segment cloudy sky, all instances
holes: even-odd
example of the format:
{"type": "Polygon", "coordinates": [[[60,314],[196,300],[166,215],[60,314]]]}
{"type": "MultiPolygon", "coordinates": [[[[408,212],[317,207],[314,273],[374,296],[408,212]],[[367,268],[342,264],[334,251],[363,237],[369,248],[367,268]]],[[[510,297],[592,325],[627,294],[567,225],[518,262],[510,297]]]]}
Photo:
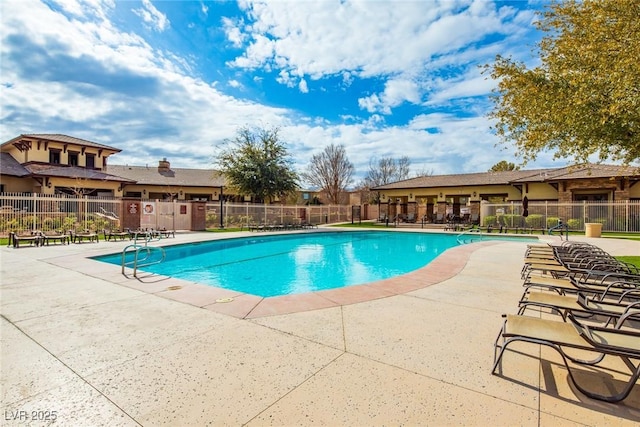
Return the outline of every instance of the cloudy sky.
{"type": "MultiPolygon", "coordinates": [[[[541,35],[531,24],[546,1],[452,0],[378,1],[322,0],[230,1],[0,0],[1,137],[3,142],[24,133],[62,133],[117,147],[124,151],[110,158],[110,164],[154,165],[165,156],[174,167],[211,168],[216,148],[243,126],[278,127],[298,170],[304,170],[310,158],[330,144],[343,145],[359,179],[367,172],[370,159],[410,157],[413,173],[447,174],[485,171],[502,159],[518,163],[514,147],[497,148],[486,114],[492,105],[488,97],[495,83],[481,73],[480,65],[492,62],[497,53],[532,63],[531,50],[541,35]]],[[[565,166],[544,155],[527,168],[565,166]]]]}

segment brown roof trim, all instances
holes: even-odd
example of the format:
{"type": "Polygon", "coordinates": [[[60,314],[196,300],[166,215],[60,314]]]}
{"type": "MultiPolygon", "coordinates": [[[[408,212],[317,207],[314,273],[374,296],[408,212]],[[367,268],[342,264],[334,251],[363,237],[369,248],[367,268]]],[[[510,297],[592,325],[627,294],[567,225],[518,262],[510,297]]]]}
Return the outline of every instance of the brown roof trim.
{"type": "Polygon", "coordinates": [[[38,163],[32,163],[23,165],[34,177],[52,177],[78,179],[83,179],[96,180],[134,184],[135,181],[125,178],[107,173],[100,170],[92,169],[88,169],[80,167],[63,165],[54,165],[38,163]]]}
{"type": "Polygon", "coordinates": [[[123,150],[114,147],[90,141],[83,139],[61,134],[22,134],[0,145],[4,146],[12,144],[19,144],[25,140],[31,141],[32,140],[37,141],[37,140],[57,142],[77,145],[94,148],[110,150],[116,153],[123,150]]]}
{"type": "Polygon", "coordinates": [[[640,179],[640,167],[632,166],[589,164],[556,168],[493,172],[425,176],[413,178],[372,188],[373,191],[419,188],[450,187],[492,185],[511,185],[536,182],[550,182],[568,180],[596,178],[618,178],[627,177],[633,180],[640,179]]]}

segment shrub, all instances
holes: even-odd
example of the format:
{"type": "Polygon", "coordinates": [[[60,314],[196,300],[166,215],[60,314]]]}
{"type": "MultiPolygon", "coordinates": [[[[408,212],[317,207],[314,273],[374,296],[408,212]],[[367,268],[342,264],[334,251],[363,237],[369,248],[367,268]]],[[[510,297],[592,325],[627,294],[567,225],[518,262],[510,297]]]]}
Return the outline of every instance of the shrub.
{"type": "Polygon", "coordinates": [[[525,219],[521,215],[515,214],[503,214],[502,217],[503,224],[505,224],[510,227],[523,227],[525,224],[525,219]]]}
{"type": "Polygon", "coordinates": [[[582,219],[570,219],[566,221],[569,228],[575,230],[579,230],[583,229],[582,219]]]}
{"type": "Polygon", "coordinates": [[[560,218],[558,217],[547,217],[546,223],[546,227],[547,229],[555,227],[560,224],[559,223],[560,218]]]}
{"type": "Polygon", "coordinates": [[[527,217],[525,223],[526,221],[527,226],[534,229],[542,229],[543,227],[543,223],[544,219],[542,214],[532,214],[527,217]]]}
{"type": "Polygon", "coordinates": [[[62,228],[65,230],[71,230],[76,228],[77,218],[75,215],[68,215],[70,216],[65,217],[62,224],[62,228]]]}
{"type": "Polygon", "coordinates": [[[497,217],[494,215],[488,215],[484,217],[483,218],[483,226],[495,225],[497,217]]]}

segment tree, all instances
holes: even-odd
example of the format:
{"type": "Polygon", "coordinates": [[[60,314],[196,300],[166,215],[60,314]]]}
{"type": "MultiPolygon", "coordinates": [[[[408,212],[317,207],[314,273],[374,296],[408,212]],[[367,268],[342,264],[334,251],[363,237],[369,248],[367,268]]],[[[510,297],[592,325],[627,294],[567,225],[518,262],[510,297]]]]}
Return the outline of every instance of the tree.
{"type": "Polygon", "coordinates": [[[511,171],[515,170],[519,170],[520,168],[513,163],[503,160],[493,165],[489,171],[490,172],[511,171]]]}
{"type": "Polygon", "coordinates": [[[379,159],[371,158],[369,162],[369,169],[363,180],[356,186],[361,194],[361,200],[367,200],[371,203],[378,203],[378,194],[370,191],[371,188],[403,180],[409,178],[410,167],[411,163],[407,156],[402,157],[397,159],[389,157],[379,159]]]}
{"type": "Polygon", "coordinates": [[[283,143],[278,136],[279,128],[269,129],[242,127],[237,130],[236,136],[232,139],[226,140],[215,160],[221,174],[225,177],[229,186],[239,194],[249,195],[256,201],[272,201],[276,197],[284,196],[298,189],[298,175],[292,167],[292,162],[283,143]]]}
{"type": "Polygon", "coordinates": [[[354,171],[354,165],[348,160],[344,146],[340,145],[336,146],[332,144],[324,148],[324,152],[312,156],[307,172],[301,173],[303,180],[313,187],[319,188],[326,193],[329,203],[335,204],[339,204],[340,200],[340,196],[352,182],[354,171]]]}
{"type": "Polygon", "coordinates": [[[376,161],[375,159],[370,159],[368,172],[364,179],[370,188],[406,179],[409,177],[410,163],[411,165],[410,159],[406,156],[397,159],[391,158],[382,158],[376,161]]]}
{"type": "Polygon", "coordinates": [[[640,68],[637,63],[640,56],[640,4],[637,0],[567,0],[553,3],[543,12],[536,26],[546,34],[539,43],[540,65],[529,70],[521,63],[499,56],[494,64],[484,66],[491,76],[499,81],[493,97],[494,108],[489,116],[497,121],[495,130],[503,144],[515,144],[524,163],[535,158],[542,151],[554,151],[554,158],[574,158],[575,163],[587,163],[590,156],[597,154],[599,161],[612,160],[628,164],[640,158],[640,68]]]}

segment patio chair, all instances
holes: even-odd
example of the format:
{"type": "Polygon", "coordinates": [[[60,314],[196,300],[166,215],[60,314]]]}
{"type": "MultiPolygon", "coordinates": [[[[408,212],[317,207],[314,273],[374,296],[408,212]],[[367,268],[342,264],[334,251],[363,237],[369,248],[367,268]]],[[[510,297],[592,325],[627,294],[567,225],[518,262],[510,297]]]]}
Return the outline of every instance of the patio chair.
{"type": "Polygon", "coordinates": [[[40,246],[42,239],[41,234],[32,232],[28,233],[20,234],[14,232],[10,232],[8,242],[8,246],[12,246],[15,248],[19,248],[21,243],[27,243],[33,246],[40,246]]]}
{"type": "Polygon", "coordinates": [[[81,243],[85,241],[99,243],[99,235],[96,233],[88,230],[82,231],[69,230],[70,237],[70,241],[74,243],[81,243]]]}
{"type": "Polygon", "coordinates": [[[634,279],[621,276],[603,276],[600,281],[592,280],[587,277],[583,278],[569,277],[557,278],[532,275],[526,279],[522,286],[525,288],[522,299],[534,288],[554,292],[560,295],[576,295],[579,293],[590,295],[600,301],[611,299],[620,302],[626,299],[640,298],[640,287],[634,279]]]}
{"type": "MultiPolygon", "coordinates": [[[[548,346],[556,350],[561,356],[568,373],[571,383],[583,394],[591,398],[608,402],[617,402],[625,399],[631,392],[640,375],[640,363],[634,364],[630,359],[640,359],[640,332],[628,330],[582,325],[569,313],[567,323],[563,322],[518,315],[503,315],[506,318],[494,345],[494,362],[492,370],[492,374],[496,375],[496,370],[500,367],[505,350],[511,343],[519,341],[548,346]],[[608,395],[599,394],[588,390],[577,382],[569,362],[590,366],[590,372],[597,372],[597,364],[601,362],[607,354],[620,357],[631,372],[629,379],[620,392],[608,395]],[[592,360],[581,360],[566,354],[565,349],[577,349],[595,352],[598,356],[592,360]]],[[[603,374],[602,380],[610,390],[614,388],[603,374]]]]}
{"type": "Polygon", "coordinates": [[[618,302],[602,300],[578,291],[578,295],[560,295],[551,293],[539,292],[531,292],[524,295],[519,304],[518,314],[523,315],[530,307],[542,308],[546,308],[552,313],[558,313],[565,322],[569,314],[586,318],[597,321],[604,321],[604,326],[608,325],[614,320],[616,320],[616,327],[620,327],[628,320],[640,320],[640,300],[635,302],[623,301],[618,302]]]}
{"type": "Polygon", "coordinates": [[[119,240],[123,240],[127,239],[131,240],[132,237],[130,232],[128,231],[117,231],[109,229],[104,229],[103,232],[105,241],[111,241],[113,238],[113,241],[119,240]]]}
{"type": "Polygon", "coordinates": [[[52,242],[58,242],[63,245],[69,243],[69,236],[63,232],[48,231],[40,233],[41,237],[41,245],[48,245],[52,242]]]}

